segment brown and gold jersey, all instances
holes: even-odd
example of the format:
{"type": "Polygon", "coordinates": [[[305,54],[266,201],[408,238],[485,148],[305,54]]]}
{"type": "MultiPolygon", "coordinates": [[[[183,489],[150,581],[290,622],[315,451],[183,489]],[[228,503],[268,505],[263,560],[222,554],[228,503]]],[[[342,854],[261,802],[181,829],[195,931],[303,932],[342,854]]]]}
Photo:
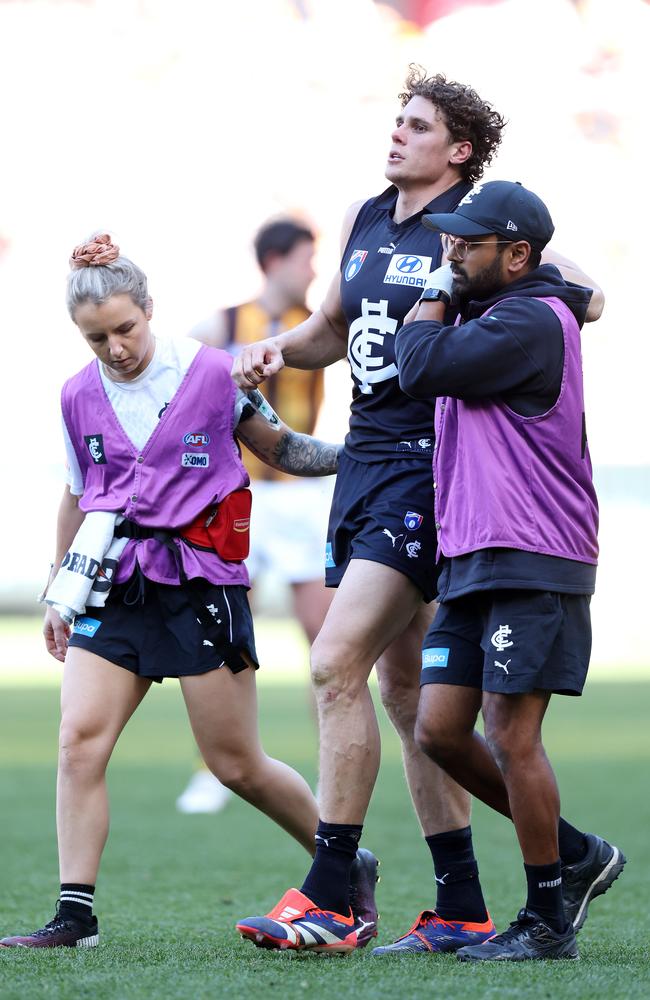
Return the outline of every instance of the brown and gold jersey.
{"type": "MultiPolygon", "coordinates": [[[[285,367],[261,386],[261,390],[283,421],[298,432],[312,434],[323,397],[323,370],[307,371],[285,367]]],[[[311,312],[305,307],[292,307],[278,319],[272,319],[258,302],[253,301],[229,308],[225,312],[227,335],[226,349],[235,355],[244,345],[273,336],[292,328],[307,319],[311,312]]],[[[270,468],[244,447],[244,462],[251,479],[284,480],[292,478],[287,474],[270,468]]]]}

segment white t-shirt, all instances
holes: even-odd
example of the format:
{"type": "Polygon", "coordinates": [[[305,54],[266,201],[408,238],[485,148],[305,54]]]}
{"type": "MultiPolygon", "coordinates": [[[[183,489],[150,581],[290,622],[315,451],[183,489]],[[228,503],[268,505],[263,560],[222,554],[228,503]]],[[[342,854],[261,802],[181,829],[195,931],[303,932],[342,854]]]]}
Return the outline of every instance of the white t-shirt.
{"type": "MultiPolygon", "coordinates": [[[[153,432],[165,408],[178,389],[188,369],[202,345],[193,339],[156,340],[153,358],[145,370],[136,378],[123,382],[112,381],[98,358],[96,362],[105,391],[119,421],[127,436],[138,450],[142,449],[153,432]]],[[[78,496],[83,495],[83,479],[77,458],[64,421],[62,421],[67,463],[67,481],[72,494],[78,496]]],[[[235,414],[234,427],[238,424],[247,401],[246,395],[238,388],[235,400],[235,414]]],[[[233,441],[233,446],[237,451],[237,446],[233,441]]]]}

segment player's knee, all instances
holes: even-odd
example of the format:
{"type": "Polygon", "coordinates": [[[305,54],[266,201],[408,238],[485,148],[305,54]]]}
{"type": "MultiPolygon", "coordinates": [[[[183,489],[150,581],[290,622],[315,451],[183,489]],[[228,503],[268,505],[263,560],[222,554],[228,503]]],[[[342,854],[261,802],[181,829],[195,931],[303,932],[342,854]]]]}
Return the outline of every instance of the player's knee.
{"type": "Polygon", "coordinates": [[[439,720],[419,713],[415,725],[415,740],[420,749],[429,757],[443,768],[446,761],[457,752],[457,736],[439,720]]]}
{"type": "Polygon", "coordinates": [[[317,639],[312,648],[311,659],[311,676],[314,693],[319,704],[325,706],[344,700],[355,700],[368,682],[364,673],[358,669],[359,664],[352,655],[348,656],[332,649],[328,643],[317,639]]]}
{"type": "Polygon", "coordinates": [[[495,719],[488,714],[484,714],[484,734],[487,745],[502,774],[506,774],[509,769],[511,760],[518,755],[516,743],[517,743],[516,735],[506,728],[501,727],[495,719]]]}
{"type": "Polygon", "coordinates": [[[419,692],[418,688],[413,689],[409,686],[395,682],[392,678],[386,676],[378,675],[381,701],[393,725],[402,738],[412,738],[415,727],[419,692]]]}
{"type": "Polygon", "coordinates": [[[247,753],[230,753],[226,754],[219,754],[213,757],[206,756],[206,763],[218,780],[236,794],[246,799],[253,795],[261,780],[261,768],[259,763],[254,757],[247,753]]]}
{"type": "Polygon", "coordinates": [[[83,769],[87,771],[105,767],[110,756],[111,748],[110,741],[104,739],[94,726],[83,720],[70,720],[64,719],[61,724],[59,734],[59,770],[63,772],[75,772],[83,769]]]}

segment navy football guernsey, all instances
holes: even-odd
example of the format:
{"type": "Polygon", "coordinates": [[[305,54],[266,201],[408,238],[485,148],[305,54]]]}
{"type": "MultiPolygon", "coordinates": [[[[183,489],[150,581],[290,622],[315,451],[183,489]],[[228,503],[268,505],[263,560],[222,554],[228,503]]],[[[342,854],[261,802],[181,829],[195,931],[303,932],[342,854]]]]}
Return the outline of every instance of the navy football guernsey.
{"type": "Polygon", "coordinates": [[[341,301],[348,325],[348,355],[353,383],[350,429],[346,439],[346,452],[357,461],[370,462],[409,456],[431,460],[434,421],[434,400],[413,400],[400,390],[395,359],[395,337],[405,316],[420,296],[428,274],[440,266],[442,254],[439,235],[422,227],[421,221],[423,214],[452,212],[472,186],[463,180],[432,201],[421,211],[398,225],[392,219],[398,191],[392,186],[379,196],[365,203],[358,214],[342,259],[341,272],[341,301]]]}

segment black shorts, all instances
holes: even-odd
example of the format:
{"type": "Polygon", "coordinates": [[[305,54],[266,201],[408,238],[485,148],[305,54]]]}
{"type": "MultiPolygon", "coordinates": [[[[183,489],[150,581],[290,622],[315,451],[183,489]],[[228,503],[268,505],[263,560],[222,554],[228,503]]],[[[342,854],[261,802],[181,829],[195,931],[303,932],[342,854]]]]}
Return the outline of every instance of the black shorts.
{"type": "Polygon", "coordinates": [[[365,464],[357,461],[344,453],[340,458],[328,529],[326,552],[326,586],[338,586],[351,559],[366,559],[392,567],[411,579],[422,592],[425,602],[433,601],[437,591],[436,549],[437,545],[434,521],[432,468],[429,460],[399,459],[365,464]]]}
{"type": "MultiPolygon", "coordinates": [[[[223,666],[223,659],[206,637],[204,629],[181,588],[144,580],[142,600],[137,603],[124,603],[132,597],[133,589],[129,583],[112,587],[105,608],[88,608],[87,614],[75,617],[69,645],[83,648],[142,677],[160,682],[164,677],[178,677],[202,674],[223,666]]],[[[216,621],[222,625],[225,637],[239,650],[246,653],[254,665],[258,666],[252,618],[247,596],[247,588],[241,585],[221,586],[205,582],[206,602],[216,621]]]]}
{"type": "Polygon", "coordinates": [[[591,650],[590,596],[518,589],[475,592],[440,605],[423,643],[421,685],[434,683],[466,686],[503,694],[529,693],[536,689],[570,695],[581,695],[586,678],[591,650]]]}

